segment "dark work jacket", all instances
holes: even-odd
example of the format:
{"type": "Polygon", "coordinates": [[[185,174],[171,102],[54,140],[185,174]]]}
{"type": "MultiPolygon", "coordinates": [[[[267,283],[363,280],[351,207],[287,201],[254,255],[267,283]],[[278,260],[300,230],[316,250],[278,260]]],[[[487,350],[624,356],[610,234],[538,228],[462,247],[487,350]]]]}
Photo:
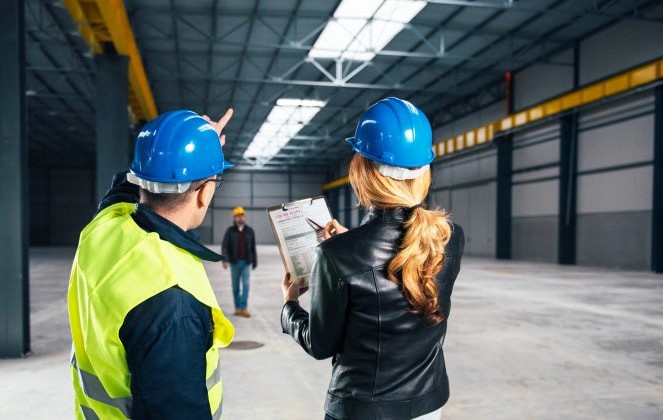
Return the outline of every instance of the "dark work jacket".
{"type": "MultiPolygon", "coordinates": [[[[239,230],[236,225],[232,225],[225,232],[222,244],[222,253],[231,263],[235,263],[239,260],[238,255],[237,243],[238,243],[237,237],[239,234],[239,230]]],[[[244,226],[246,241],[246,260],[251,263],[253,268],[257,268],[257,258],[255,234],[252,228],[247,225],[244,226]]]]}
{"type": "Polygon", "coordinates": [[[439,302],[444,318],[442,323],[433,326],[421,316],[412,312],[398,285],[387,278],[386,267],[396,253],[404,235],[403,223],[409,216],[409,210],[400,208],[375,213],[370,221],[357,228],[331,238],[320,244],[310,280],[311,288],[311,314],[307,313],[296,301],[287,302],[283,308],[281,320],[283,331],[290,334],[309,354],[318,359],[333,357],[333,370],[324,410],[334,418],[355,420],[380,419],[410,419],[438,409],[449,399],[449,386],[442,347],[450,311],[450,299],[454,282],[459,272],[464,246],[464,235],[460,226],[453,223],[451,239],[445,249],[446,258],[438,278],[440,291],[439,302]]]}
{"type": "MultiPolygon", "coordinates": [[[[139,304],[128,313],[119,332],[131,374],[132,410],[132,419],[212,419],[206,384],[206,353],[212,344],[213,323],[211,309],[180,288],[172,287],[139,304]]],[[[146,232],[156,232],[162,240],[166,240],[202,259],[210,261],[220,261],[223,257],[198,243],[193,236],[143,205],[137,204],[137,210],[131,217],[146,232]]],[[[98,211],[118,202],[138,203],[139,199],[138,187],[126,181],[126,172],[115,175],[111,188],[98,206],[98,211]]]]}

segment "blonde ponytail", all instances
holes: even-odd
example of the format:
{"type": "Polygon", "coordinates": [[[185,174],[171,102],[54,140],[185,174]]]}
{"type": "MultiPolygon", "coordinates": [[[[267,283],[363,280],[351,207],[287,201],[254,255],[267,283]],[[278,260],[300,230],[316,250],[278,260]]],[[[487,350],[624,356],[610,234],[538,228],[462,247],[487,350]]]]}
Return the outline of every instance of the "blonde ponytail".
{"type": "Polygon", "coordinates": [[[357,153],[350,164],[349,178],[361,205],[366,208],[372,207],[383,209],[400,207],[413,208],[411,216],[404,223],[405,233],[397,253],[388,265],[387,274],[390,280],[400,285],[404,296],[414,313],[421,314],[433,324],[440,323],[444,318],[438,303],[439,289],[436,277],[443,265],[445,258],[445,247],[451,236],[451,228],[447,214],[438,209],[430,210],[425,209],[422,204],[428,192],[431,180],[430,171],[426,171],[421,178],[400,181],[381,175],[373,163],[357,153]]]}

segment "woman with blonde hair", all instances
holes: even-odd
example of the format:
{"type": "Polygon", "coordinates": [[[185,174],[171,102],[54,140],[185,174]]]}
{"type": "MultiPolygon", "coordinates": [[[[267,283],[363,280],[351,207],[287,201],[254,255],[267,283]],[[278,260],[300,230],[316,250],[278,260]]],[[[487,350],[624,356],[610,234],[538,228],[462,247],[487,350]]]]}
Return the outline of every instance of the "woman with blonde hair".
{"type": "Polygon", "coordinates": [[[442,348],[449,314],[452,288],[459,271],[464,245],[464,236],[461,228],[451,222],[446,214],[438,209],[427,209],[425,202],[431,182],[430,163],[433,159],[431,126],[423,112],[409,102],[396,98],[386,98],[369,107],[361,117],[354,137],[348,140],[356,152],[349,166],[349,178],[360,204],[368,213],[360,227],[348,230],[333,220],[325,228],[325,240],[317,249],[317,258],[311,274],[311,314],[299,306],[300,287],[286,274],[283,284],[284,304],[281,317],[283,331],[289,334],[315,359],[333,358],[333,371],[325,405],[326,419],[440,419],[442,407],[449,397],[449,385],[442,348]]]}

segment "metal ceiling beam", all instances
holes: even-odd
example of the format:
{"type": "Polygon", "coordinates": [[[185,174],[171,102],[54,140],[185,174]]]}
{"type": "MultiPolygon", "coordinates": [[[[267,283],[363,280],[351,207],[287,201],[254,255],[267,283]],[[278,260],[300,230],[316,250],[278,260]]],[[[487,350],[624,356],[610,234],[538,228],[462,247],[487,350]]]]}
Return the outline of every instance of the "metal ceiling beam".
{"type": "Polygon", "coordinates": [[[137,47],[124,5],[123,0],[62,0],[78,28],[84,40],[94,53],[103,53],[105,43],[111,43],[118,54],[129,56],[129,83],[130,87],[129,100],[134,118],[138,120],[149,120],[157,117],[157,111],[153,96],[144,70],[141,57],[137,47]]]}
{"type": "MultiPolygon", "coordinates": [[[[237,78],[218,77],[210,80],[213,83],[242,83],[263,85],[268,84],[278,85],[309,86],[329,88],[343,88],[369,90],[389,90],[397,92],[414,92],[422,90],[423,87],[410,86],[402,84],[387,85],[383,84],[359,83],[347,82],[343,83],[327,81],[313,80],[293,80],[273,78],[272,79],[250,78],[239,77],[237,78]]],[[[155,83],[172,83],[177,82],[178,78],[168,77],[152,78],[155,83]]],[[[192,84],[204,82],[208,82],[208,78],[183,78],[182,81],[192,84]]],[[[449,94],[449,91],[431,89],[427,91],[430,93],[449,94]]]]}
{"type": "MultiPolygon", "coordinates": [[[[170,0],[169,3],[170,10],[171,24],[173,32],[172,43],[173,41],[175,56],[177,57],[181,57],[180,42],[178,31],[176,15],[174,11],[174,0],[170,0]]],[[[178,91],[179,101],[180,108],[183,100],[183,95],[181,77],[182,77],[181,60],[177,59],[175,64],[176,68],[176,83],[178,91]]]]}
{"type": "MultiPolygon", "coordinates": [[[[248,21],[248,28],[245,40],[245,43],[248,44],[252,35],[253,31],[253,27],[259,4],[260,0],[256,0],[251,14],[252,18],[248,21]]],[[[235,73],[235,79],[239,78],[242,73],[243,66],[244,66],[247,54],[247,46],[245,45],[241,50],[239,63],[237,69],[235,73]]],[[[237,85],[235,83],[232,87],[230,98],[230,103],[232,104],[236,94],[237,89],[237,85]]],[[[213,49],[214,42],[209,41],[213,49]]],[[[211,80],[211,75],[207,75],[210,76],[211,80]]]]}
{"type": "MultiPolygon", "coordinates": [[[[214,52],[219,54],[240,53],[239,51],[228,50],[227,47],[232,46],[240,48],[241,52],[245,50],[250,51],[252,56],[271,56],[273,51],[276,50],[293,53],[288,57],[292,58],[301,59],[301,53],[308,53],[313,47],[313,45],[297,45],[259,42],[245,42],[227,41],[219,40],[215,45],[214,52]]],[[[440,64],[451,63],[461,60],[483,61],[483,59],[477,58],[472,55],[462,55],[448,52],[449,48],[444,52],[432,53],[412,51],[384,49],[375,52],[376,57],[389,58],[406,58],[424,60],[438,60],[440,64]]],[[[146,55],[153,54],[157,55],[168,54],[172,54],[173,50],[167,47],[162,47],[157,49],[153,48],[145,51],[146,55]]],[[[189,50],[184,52],[184,56],[206,57],[209,51],[201,49],[199,50],[189,50]]],[[[168,36],[163,37],[159,36],[152,36],[145,41],[158,42],[172,42],[172,37],[168,36]]],[[[568,41],[554,40],[546,39],[548,43],[557,44],[568,41]]],[[[375,60],[370,62],[360,62],[372,66],[376,64],[375,60]]],[[[187,42],[201,42],[200,38],[195,40],[187,40],[187,42]]],[[[319,61],[330,61],[333,59],[315,59],[319,61]]],[[[525,40],[530,40],[533,38],[528,38],[521,37],[525,40]]],[[[304,61],[312,61],[309,59],[304,59],[304,61]]],[[[514,39],[519,38],[515,35],[514,39]]],[[[349,62],[353,60],[346,60],[349,62]]]]}
{"type": "MultiPolygon", "coordinates": [[[[78,85],[71,80],[68,74],[63,74],[66,84],[71,87],[75,94],[79,95],[79,100],[82,100],[85,105],[90,109],[93,109],[93,106],[90,101],[86,99],[90,95],[84,93],[78,85]]],[[[39,50],[46,59],[50,64],[50,65],[56,67],[60,65],[49,50],[40,45],[39,50]]],[[[28,38],[38,42],[34,34],[27,34],[28,38]]],[[[52,91],[56,92],[55,90],[52,91]]]]}
{"type": "MultiPolygon", "coordinates": [[[[211,36],[216,39],[217,33],[217,27],[218,15],[217,11],[218,7],[218,0],[213,0],[212,7],[212,19],[211,36]]],[[[213,55],[214,43],[210,42],[208,48],[207,73],[211,78],[215,54],[213,55]]],[[[211,112],[209,105],[209,97],[211,89],[211,82],[208,80],[205,92],[204,105],[207,112],[211,112]]]]}
{"type": "MultiPolygon", "coordinates": [[[[520,1],[514,4],[514,6],[506,8],[498,2],[494,2],[481,1],[473,2],[458,0],[458,4],[451,4],[455,0],[431,0],[427,2],[432,4],[439,3],[440,6],[459,7],[466,7],[477,6],[481,8],[491,8],[501,10],[507,9],[512,11],[538,13],[545,10],[545,7],[535,6],[536,2],[530,2],[526,4],[520,1]],[[461,3],[472,3],[470,4],[459,4],[461,3]]],[[[168,14],[169,11],[160,6],[148,5],[140,5],[131,11],[132,16],[140,14],[153,15],[164,14],[168,14]]],[[[209,16],[209,8],[202,6],[190,6],[184,7],[180,4],[175,10],[177,14],[196,16],[200,15],[209,16]]],[[[219,12],[222,16],[231,17],[246,17],[252,15],[247,9],[229,8],[221,8],[219,12]]],[[[326,20],[330,18],[329,14],[323,12],[313,11],[301,11],[297,17],[301,19],[322,20],[326,20]]],[[[585,16],[590,16],[612,18],[620,17],[614,14],[603,12],[589,10],[583,12],[585,16]]],[[[269,17],[278,18],[288,18],[290,15],[288,11],[282,10],[269,10],[269,17]]],[[[662,22],[663,20],[659,18],[650,18],[639,15],[628,16],[628,19],[656,22],[662,22]]],[[[546,13],[561,16],[567,16],[574,13],[566,10],[547,11],[546,13]]]]}
{"type": "MultiPolygon", "coordinates": [[[[227,38],[235,32],[245,26],[249,25],[250,19],[239,22],[232,31],[228,31],[220,35],[209,35],[197,28],[187,19],[180,15],[178,19],[184,23],[197,33],[200,37],[180,37],[181,42],[205,42],[225,46],[242,46],[246,43],[235,41],[229,41],[227,38]]],[[[292,40],[284,39],[284,43],[249,42],[248,47],[255,50],[276,48],[293,51],[309,50],[314,45],[308,42],[310,34],[301,39],[292,40]]],[[[477,29],[471,25],[451,22],[436,31],[441,33],[456,32],[470,32],[476,36],[495,37],[504,35],[505,31],[487,28],[477,29]]],[[[149,42],[172,41],[173,35],[161,31],[151,22],[145,20],[145,24],[157,30],[161,35],[143,35],[137,34],[137,37],[140,42],[149,42]]],[[[513,35],[514,39],[530,39],[538,37],[539,33],[528,31],[522,31],[513,35]]],[[[438,28],[438,24],[434,25],[423,22],[417,22],[416,26],[412,24],[409,25],[410,30],[417,28],[425,30],[427,29],[438,28]]],[[[552,37],[548,39],[552,42],[567,42],[571,40],[564,38],[552,37]]],[[[265,25],[264,17],[260,17],[258,21],[265,25]]],[[[376,52],[377,55],[389,55],[382,52],[376,52]]],[[[224,13],[223,17],[228,17],[224,13]]]]}

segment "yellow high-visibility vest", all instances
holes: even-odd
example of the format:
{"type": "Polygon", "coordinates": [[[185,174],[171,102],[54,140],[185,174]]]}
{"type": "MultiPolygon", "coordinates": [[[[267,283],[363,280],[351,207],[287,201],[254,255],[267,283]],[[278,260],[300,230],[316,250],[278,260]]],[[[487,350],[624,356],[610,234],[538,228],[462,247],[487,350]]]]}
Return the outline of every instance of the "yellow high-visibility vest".
{"type": "Polygon", "coordinates": [[[131,217],[136,208],[135,204],[117,203],[101,211],[82,231],[72,269],[68,293],[68,306],[73,345],[71,369],[75,394],[75,411],[78,419],[123,419],[132,417],[132,399],[130,387],[130,376],[124,348],[119,336],[119,331],[127,314],[136,306],[166,289],[177,286],[189,293],[201,303],[211,308],[214,326],[212,347],[207,351],[206,379],[211,412],[214,418],[221,417],[222,386],[219,369],[219,348],[228,346],[234,335],[234,327],[222,312],[207,277],[202,261],[192,254],[160,238],[156,232],[149,233],[140,228],[131,217]]]}

